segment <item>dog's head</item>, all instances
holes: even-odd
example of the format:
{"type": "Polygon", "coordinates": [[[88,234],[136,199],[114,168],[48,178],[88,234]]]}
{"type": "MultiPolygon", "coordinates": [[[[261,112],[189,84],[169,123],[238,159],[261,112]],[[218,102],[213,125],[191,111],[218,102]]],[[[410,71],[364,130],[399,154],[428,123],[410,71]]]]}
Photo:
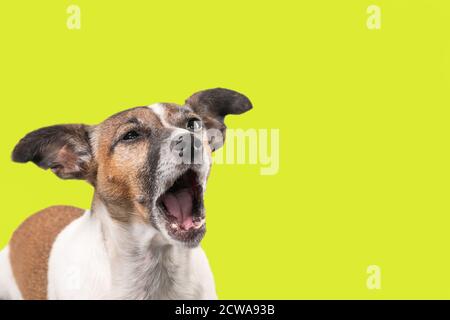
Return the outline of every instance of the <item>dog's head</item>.
{"type": "Polygon", "coordinates": [[[240,114],[251,109],[251,103],[244,95],[230,90],[217,88],[198,92],[187,99],[184,106],[165,103],[160,103],[145,107],[138,107],[115,114],[98,125],[92,126],[77,124],[51,126],[34,131],[26,135],[16,146],[11,157],[16,162],[32,162],[45,169],[49,168],[59,177],[65,179],[85,179],[95,187],[96,196],[107,208],[112,218],[121,223],[139,222],[148,224],[160,231],[169,241],[192,247],[197,246],[205,233],[205,212],[203,204],[203,196],[211,164],[211,152],[222,146],[225,136],[224,117],[229,114],[240,114]]]}

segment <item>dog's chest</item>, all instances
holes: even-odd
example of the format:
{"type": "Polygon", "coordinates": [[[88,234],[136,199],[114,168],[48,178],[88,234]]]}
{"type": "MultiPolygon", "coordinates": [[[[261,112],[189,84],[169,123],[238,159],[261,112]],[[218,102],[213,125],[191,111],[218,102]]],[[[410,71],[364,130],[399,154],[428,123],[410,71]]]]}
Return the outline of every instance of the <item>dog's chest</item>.
{"type": "Polygon", "coordinates": [[[178,252],[175,247],[166,246],[164,247],[154,247],[144,252],[138,250],[134,254],[130,255],[124,263],[121,263],[121,270],[117,272],[119,276],[116,283],[122,299],[199,299],[202,295],[201,289],[201,284],[194,271],[194,265],[190,255],[186,252],[178,252]]]}
{"type": "Polygon", "coordinates": [[[135,234],[132,238],[121,235],[117,232],[108,232],[110,241],[106,241],[101,227],[87,214],[69,225],[58,237],[53,247],[49,265],[49,299],[184,299],[215,298],[214,285],[210,269],[202,248],[186,249],[151,241],[156,238],[151,235],[135,237],[136,233],[127,232],[128,235],[135,234]]]}

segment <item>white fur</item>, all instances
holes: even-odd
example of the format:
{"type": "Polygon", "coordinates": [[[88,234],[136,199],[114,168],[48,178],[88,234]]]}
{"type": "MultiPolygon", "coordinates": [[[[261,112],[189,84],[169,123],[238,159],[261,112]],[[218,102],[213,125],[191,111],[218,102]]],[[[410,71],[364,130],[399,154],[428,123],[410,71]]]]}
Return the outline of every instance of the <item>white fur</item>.
{"type": "Polygon", "coordinates": [[[167,128],[170,128],[175,127],[168,123],[166,119],[166,114],[164,105],[160,103],[154,103],[156,104],[149,105],[148,108],[152,109],[153,112],[157,115],[163,126],[167,128]]]}
{"type": "Polygon", "coordinates": [[[88,211],[64,229],[56,239],[50,255],[48,293],[50,299],[216,299],[214,280],[206,256],[200,247],[189,249],[182,246],[169,244],[154,228],[146,224],[136,223],[129,225],[121,225],[111,219],[104,206],[100,205],[94,214],[88,211]]]}
{"type": "Polygon", "coordinates": [[[92,215],[90,211],[86,211],[84,215],[70,223],[56,238],[51,251],[49,260],[48,283],[48,299],[92,299],[104,297],[111,288],[111,267],[108,258],[102,232],[100,221],[92,215]]]}
{"type": "Polygon", "coordinates": [[[17,300],[22,299],[22,296],[15,281],[12,271],[10,263],[9,254],[9,246],[3,249],[0,253],[0,299],[8,299],[17,300]]]}

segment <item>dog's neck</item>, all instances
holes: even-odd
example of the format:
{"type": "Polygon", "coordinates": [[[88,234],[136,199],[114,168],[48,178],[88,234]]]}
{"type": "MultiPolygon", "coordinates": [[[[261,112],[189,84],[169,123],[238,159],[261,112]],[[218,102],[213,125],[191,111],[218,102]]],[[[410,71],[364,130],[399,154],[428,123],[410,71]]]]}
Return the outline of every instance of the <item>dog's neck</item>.
{"type": "Polygon", "coordinates": [[[108,254],[110,263],[113,298],[124,299],[194,299],[198,297],[199,289],[192,282],[191,262],[193,249],[171,244],[166,240],[158,230],[148,224],[141,223],[122,223],[112,219],[105,205],[100,200],[95,199],[92,208],[92,217],[98,220],[108,254]]]}

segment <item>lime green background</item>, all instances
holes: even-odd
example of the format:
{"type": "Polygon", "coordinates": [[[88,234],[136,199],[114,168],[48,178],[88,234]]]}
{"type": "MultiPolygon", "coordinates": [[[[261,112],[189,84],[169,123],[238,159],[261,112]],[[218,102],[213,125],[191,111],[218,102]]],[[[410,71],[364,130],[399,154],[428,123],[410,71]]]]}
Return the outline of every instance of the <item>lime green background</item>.
{"type": "Polygon", "coordinates": [[[93,190],[83,181],[63,181],[31,164],[21,165],[10,162],[10,154],[16,142],[26,133],[43,126],[60,123],[98,123],[111,114],[129,107],[161,101],[180,102],[196,90],[219,86],[245,92],[254,103],[254,110],[242,117],[230,117],[226,123],[232,128],[280,128],[280,169],[278,175],[262,176],[258,165],[215,165],[207,191],[208,232],[203,244],[213,269],[220,298],[450,298],[449,125],[450,87],[450,1],[237,1],[16,1],[1,1],[0,8],[1,58],[0,106],[1,110],[0,187],[3,202],[0,214],[0,246],[5,245],[14,229],[30,214],[51,205],[64,203],[88,208],[93,190]],[[382,290],[368,290],[366,286],[366,267],[371,264],[380,265],[382,273],[382,290]],[[382,30],[368,30],[366,8],[372,4],[380,5],[382,12],[382,30]],[[81,7],[81,30],[67,30],[67,6],[73,3],[81,7]]]}

